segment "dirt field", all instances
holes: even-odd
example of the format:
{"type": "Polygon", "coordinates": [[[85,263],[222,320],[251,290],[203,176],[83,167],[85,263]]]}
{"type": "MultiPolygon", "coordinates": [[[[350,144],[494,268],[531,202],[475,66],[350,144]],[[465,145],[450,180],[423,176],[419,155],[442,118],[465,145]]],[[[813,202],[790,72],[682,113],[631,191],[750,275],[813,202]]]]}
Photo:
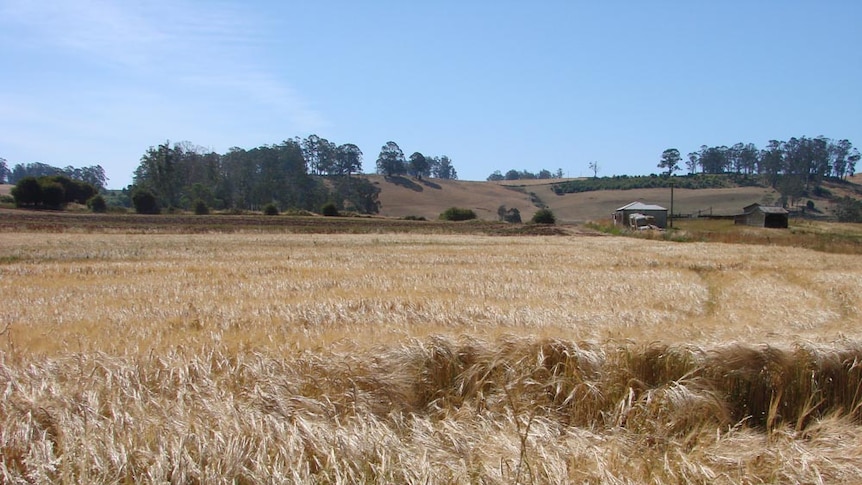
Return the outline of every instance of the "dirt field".
{"type": "MultiPolygon", "coordinates": [[[[862,260],[857,256],[764,245],[682,243],[618,237],[520,236],[408,231],[335,226],[336,220],[304,218],[327,229],[291,230],[249,218],[249,225],[164,222],[147,233],[136,216],[115,219],[67,218],[39,224],[27,222],[0,227],[0,391],[0,483],[261,483],[853,483],[862,481],[862,438],[859,388],[862,383],[862,260]]],[[[415,226],[420,227],[490,227],[494,224],[415,226]]]]}

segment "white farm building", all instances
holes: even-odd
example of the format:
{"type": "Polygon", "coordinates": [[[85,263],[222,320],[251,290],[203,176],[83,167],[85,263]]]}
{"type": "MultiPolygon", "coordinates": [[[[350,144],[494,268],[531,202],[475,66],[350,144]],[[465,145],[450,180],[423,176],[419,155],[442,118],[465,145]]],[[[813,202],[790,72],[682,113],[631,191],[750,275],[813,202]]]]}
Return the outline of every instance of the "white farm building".
{"type": "MultiPolygon", "coordinates": [[[[648,221],[650,225],[653,225],[663,229],[667,227],[668,209],[661,206],[655,205],[645,204],[641,202],[633,202],[615,210],[613,214],[614,225],[619,226],[630,227],[633,221],[643,220],[648,221]],[[639,216],[643,216],[642,220],[639,216]]],[[[640,223],[635,222],[636,225],[640,223]]]]}

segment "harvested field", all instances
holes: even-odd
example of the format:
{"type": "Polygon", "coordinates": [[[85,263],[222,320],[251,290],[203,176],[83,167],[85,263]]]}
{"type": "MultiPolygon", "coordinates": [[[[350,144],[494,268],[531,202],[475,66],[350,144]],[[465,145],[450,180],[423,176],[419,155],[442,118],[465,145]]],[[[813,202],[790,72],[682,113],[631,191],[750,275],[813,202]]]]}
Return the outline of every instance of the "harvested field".
{"type": "Polygon", "coordinates": [[[248,483],[845,483],[862,481],[862,437],[859,405],[862,386],[862,259],[789,247],[673,242],[611,237],[482,235],[478,233],[290,231],[285,229],[193,230],[167,225],[151,233],[126,227],[47,226],[4,226],[0,234],[0,392],[0,481],[7,483],[103,483],[107,482],[248,483]]]}

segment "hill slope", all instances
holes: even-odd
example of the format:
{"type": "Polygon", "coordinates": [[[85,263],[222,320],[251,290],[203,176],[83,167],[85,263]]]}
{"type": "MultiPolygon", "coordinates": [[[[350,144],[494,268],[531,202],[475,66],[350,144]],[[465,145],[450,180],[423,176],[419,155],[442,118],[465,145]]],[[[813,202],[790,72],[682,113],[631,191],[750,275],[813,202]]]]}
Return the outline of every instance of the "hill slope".
{"type": "Polygon", "coordinates": [[[497,220],[497,210],[500,205],[504,205],[508,208],[518,208],[524,219],[528,219],[538,208],[531,203],[529,195],[517,189],[508,188],[494,183],[435,179],[420,181],[403,177],[388,178],[381,175],[368,175],[367,178],[381,190],[379,197],[380,204],[380,215],[391,217],[420,216],[430,219],[437,219],[444,210],[451,207],[459,207],[473,209],[479,218],[485,220],[497,220]]]}
{"type": "MultiPolygon", "coordinates": [[[[671,194],[669,189],[660,188],[652,189],[610,190],[557,195],[548,181],[526,181],[522,185],[515,182],[482,182],[434,179],[419,181],[401,177],[389,179],[379,175],[368,175],[368,179],[382,190],[379,197],[381,203],[380,214],[388,217],[421,216],[434,220],[447,208],[454,206],[473,209],[482,220],[497,220],[497,207],[517,208],[526,222],[538,208],[532,201],[544,204],[554,212],[561,223],[576,223],[607,218],[616,208],[637,200],[671,208],[671,194]]],[[[753,203],[771,204],[778,200],[779,194],[771,188],[757,187],[737,187],[717,189],[675,189],[673,207],[675,214],[698,214],[729,215],[741,213],[743,207],[753,203]]],[[[862,174],[849,179],[852,185],[829,183],[823,185],[835,196],[849,195],[858,198],[862,197],[862,174]]],[[[832,203],[824,198],[813,198],[816,208],[824,215],[831,214],[832,203]]]]}
{"type": "MultiPolygon", "coordinates": [[[[608,218],[614,209],[634,201],[658,204],[670,208],[670,190],[663,189],[609,190],[556,195],[551,188],[551,182],[540,180],[489,182],[431,179],[420,181],[404,177],[387,178],[381,175],[365,175],[367,179],[380,188],[380,215],[390,217],[419,216],[436,220],[441,212],[452,206],[473,209],[479,218],[485,220],[497,220],[497,210],[500,205],[520,210],[523,220],[529,220],[538,208],[533,200],[548,206],[562,223],[575,223],[608,218]]],[[[743,206],[756,202],[772,204],[780,195],[772,189],[759,187],[738,187],[725,189],[702,189],[698,190],[676,189],[674,193],[674,212],[678,214],[720,214],[727,215],[740,213],[743,206]]],[[[836,197],[849,196],[862,199],[862,175],[858,174],[849,178],[850,185],[827,182],[824,186],[836,197]]],[[[831,214],[831,201],[821,198],[814,198],[815,206],[825,215],[831,214]]],[[[9,195],[12,185],[0,185],[0,195],[9,195]]]]}
{"type": "MultiPolygon", "coordinates": [[[[612,211],[621,206],[638,200],[670,207],[670,192],[666,189],[645,189],[618,191],[598,191],[573,194],[557,195],[551,190],[551,183],[515,186],[492,182],[475,182],[437,179],[418,181],[401,177],[390,179],[377,175],[370,175],[369,180],[381,189],[379,199],[381,203],[380,214],[388,217],[421,216],[434,220],[447,208],[454,206],[473,209],[482,220],[497,220],[497,207],[504,205],[508,208],[518,208],[524,220],[528,220],[538,208],[533,199],[548,206],[562,223],[584,222],[609,217],[612,211]]],[[[743,206],[756,202],[772,202],[778,195],[771,189],[752,187],[727,189],[676,190],[674,194],[674,210],[678,213],[704,213],[731,214],[740,212],[743,206]]]]}

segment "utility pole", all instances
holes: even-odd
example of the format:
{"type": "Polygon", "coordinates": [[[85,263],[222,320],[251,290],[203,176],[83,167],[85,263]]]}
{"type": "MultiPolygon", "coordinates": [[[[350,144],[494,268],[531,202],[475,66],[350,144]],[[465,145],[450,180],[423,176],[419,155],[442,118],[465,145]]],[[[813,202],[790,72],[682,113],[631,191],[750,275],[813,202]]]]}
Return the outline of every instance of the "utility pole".
{"type": "Polygon", "coordinates": [[[673,228],[674,206],[674,182],[670,180],[671,198],[670,211],[669,228],[673,228]]]}

